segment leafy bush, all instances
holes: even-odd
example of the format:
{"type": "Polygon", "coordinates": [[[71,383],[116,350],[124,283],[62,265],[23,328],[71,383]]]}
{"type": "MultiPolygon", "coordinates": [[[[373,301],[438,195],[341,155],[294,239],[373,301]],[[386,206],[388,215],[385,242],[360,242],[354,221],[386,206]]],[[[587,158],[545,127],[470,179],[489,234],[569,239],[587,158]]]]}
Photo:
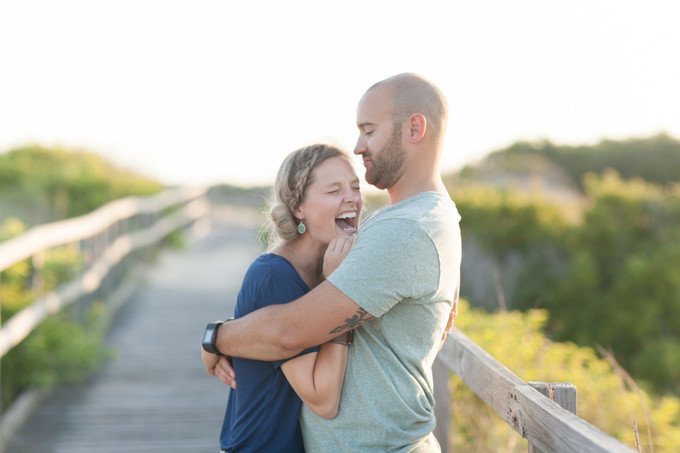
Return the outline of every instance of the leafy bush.
{"type": "Polygon", "coordinates": [[[3,405],[10,403],[12,398],[28,388],[46,387],[61,383],[74,383],[81,382],[95,369],[113,355],[113,350],[103,344],[104,331],[108,321],[105,306],[101,303],[96,303],[88,310],[85,320],[79,321],[70,316],[68,312],[62,312],[47,319],[24,340],[3,358],[3,394],[3,405]]]}

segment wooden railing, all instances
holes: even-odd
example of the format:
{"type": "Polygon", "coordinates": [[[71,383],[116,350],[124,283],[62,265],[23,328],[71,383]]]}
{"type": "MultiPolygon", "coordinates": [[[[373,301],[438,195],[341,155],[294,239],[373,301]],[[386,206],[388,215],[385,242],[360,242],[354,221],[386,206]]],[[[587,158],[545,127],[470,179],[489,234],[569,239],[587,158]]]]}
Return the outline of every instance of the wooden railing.
{"type": "MultiPolygon", "coordinates": [[[[0,358],[22,341],[47,317],[86,296],[102,292],[104,285],[113,292],[125,291],[125,281],[106,285],[107,279],[121,261],[135,252],[159,243],[172,232],[195,225],[207,215],[209,208],[205,189],[183,189],[169,189],[153,197],[141,198],[132,197],[114,201],[84,216],[48,224],[37,226],[16,237],[0,243],[0,286],[2,282],[2,272],[14,264],[28,260],[33,268],[33,274],[39,276],[46,251],[56,247],[69,246],[76,248],[83,261],[79,276],[50,292],[41,295],[29,305],[4,322],[0,328],[0,358]]],[[[98,294],[108,304],[125,298],[111,294],[98,294]]],[[[115,311],[115,307],[109,306],[109,311],[115,311]]]]}
{"type": "Polygon", "coordinates": [[[546,452],[559,452],[632,453],[636,451],[609,436],[576,415],[576,388],[570,384],[556,384],[537,382],[526,383],[455,328],[446,341],[436,360],[434,370],[437,425],[435,432],[444,452],[448,451],[448,432],[450,424],[450,397],[447,384],[451,371],[455,374],[522,437],[529,440],[529,453],[546,452]]]}

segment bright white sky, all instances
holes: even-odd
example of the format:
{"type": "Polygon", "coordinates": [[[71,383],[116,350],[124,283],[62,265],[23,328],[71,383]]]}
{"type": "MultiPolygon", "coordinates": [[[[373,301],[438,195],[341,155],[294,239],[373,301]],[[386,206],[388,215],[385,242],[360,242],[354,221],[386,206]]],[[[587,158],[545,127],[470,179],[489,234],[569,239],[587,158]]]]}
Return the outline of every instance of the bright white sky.
{"type": "Polygon", "coordinates": [[[270,184],[282,159],[294,149],[317,140],[331,141],[352,151],[356,136],[355,105],[370,84],[399,72],[418,72],[438,84],[448,98],[451,111],[443,170],[454,170],[514,141],[547,138],[557,143],[573,144],[651,135],[663,130],[680,139],[680,3],[676,0],[445,0],[241,1],[215,0],[0,0],[0,152],[28,143],[88,150],[102,155],[118,165],[144,173],[168,184],[270,184]]]}

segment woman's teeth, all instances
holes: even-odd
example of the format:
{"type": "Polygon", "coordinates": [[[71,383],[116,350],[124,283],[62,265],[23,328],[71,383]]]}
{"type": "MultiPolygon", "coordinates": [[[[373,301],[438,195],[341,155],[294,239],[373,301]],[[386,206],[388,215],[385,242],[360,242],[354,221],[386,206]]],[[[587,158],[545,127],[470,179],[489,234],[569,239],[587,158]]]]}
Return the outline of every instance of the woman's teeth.
{"type": "Polygon", "coordinates": [[[358,214],[355,212],[346,212],[336,217],[336,223],[339,228],[346,232],[353,232],[357,230],[354,224],[354,220],[358,214]]]}

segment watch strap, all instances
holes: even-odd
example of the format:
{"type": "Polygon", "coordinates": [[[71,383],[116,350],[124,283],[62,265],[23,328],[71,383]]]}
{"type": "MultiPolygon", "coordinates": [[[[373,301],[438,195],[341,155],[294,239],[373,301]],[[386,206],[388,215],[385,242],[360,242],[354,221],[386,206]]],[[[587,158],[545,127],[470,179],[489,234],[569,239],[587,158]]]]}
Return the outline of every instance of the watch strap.
{"type": "Polygon", "coordinates": [[[204,339],[202,345],[203,349],[207,352],[220,356],[224,355],[219,352],[216,346],[216,337],[218,328],[224,323],[221,321],[217,321],[213,323],[209,323],[206,327],[204,335],[204,339]],[[206,338],[209,332],[210,332],[210,337],[206,338]]]}

